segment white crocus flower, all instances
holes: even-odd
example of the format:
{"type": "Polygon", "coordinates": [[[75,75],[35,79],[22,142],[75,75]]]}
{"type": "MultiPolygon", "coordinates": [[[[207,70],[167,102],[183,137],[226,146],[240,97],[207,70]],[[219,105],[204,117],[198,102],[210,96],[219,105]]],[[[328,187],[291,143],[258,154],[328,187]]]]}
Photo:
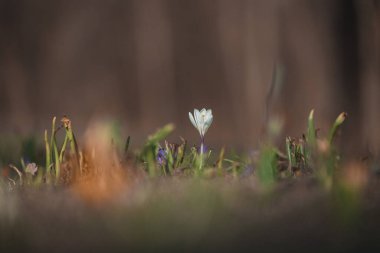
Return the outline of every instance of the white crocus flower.
{"type": "Polygon", "coordinates": [[[203,140],[205,135],[213,120],[212,110],[211,109],[207,110],[203,108],[201,111],[194,109],[194,115],[192,115],[189,111],[189,116],[190,120],[194,126],[199,132],[202,139],[203,140]]]}
{"type": "Polygon", "coordinates": [[[194,115],[192,115],[189,111],[189,116],[190,120],[196,129],[198,130],[201,137],[200,158],[201,158],[200,163],[200,169],[202,169],[203,165],[204,142],[204,137],[213,120],[212,110],[211,109],[207,110],[203,108],[201,111],[194,109],[194,115]]]}

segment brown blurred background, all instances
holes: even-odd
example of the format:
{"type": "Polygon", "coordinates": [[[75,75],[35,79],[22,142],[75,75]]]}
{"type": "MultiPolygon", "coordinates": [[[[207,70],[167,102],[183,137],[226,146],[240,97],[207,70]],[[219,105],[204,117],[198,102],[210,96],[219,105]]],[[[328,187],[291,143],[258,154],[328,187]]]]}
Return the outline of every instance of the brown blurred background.
{"type": "Polygon", "coordinates": [[[377,154],[380,142],[379,122],[380,94],[380,1],[370,0],[190,0],[106,0],[71,0],[1,0],[0,5],[0,126],[1,132],[40,133],[48,126],[52,116],[70,115],[78,132],[82,132],[93,119],[105,117],[120,120],[124,131],[134,137],[137,143],[147,134],[166,123],[173,122],[178,126],[174,136],[182,136],[194,143],[199,139],[188,119],[188,112],[201,107],[213,108],[214,122],[206,138],[215,146],[224,144],[241,148],[256,147],[261,138],[267,115],[267,103],[271,116],[278,115],[285,119],[284,133],[299,137],[305,129],[308,112],[315,107],[318,127],[325,130],[341,111],[348,111],[349,117],[343,133],[343,144],[349,150],[362,149],[377,154]],[[283,79],[269,96],[275,65],[281,70],[283,79]]]}

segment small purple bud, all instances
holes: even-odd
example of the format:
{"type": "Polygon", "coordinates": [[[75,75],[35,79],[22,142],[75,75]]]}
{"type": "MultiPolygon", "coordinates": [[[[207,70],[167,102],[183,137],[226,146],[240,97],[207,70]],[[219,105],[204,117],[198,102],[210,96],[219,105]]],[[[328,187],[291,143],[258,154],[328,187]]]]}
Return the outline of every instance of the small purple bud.
{"type": "Polygon", "coordinates": [[[166,152],[164,148],[159,148],[157,155],[156,161],[157,159],[158,164],[163,165],[166,161],[167,157],[166,156],[166,152]]]}
{"type": "Polygon", "coordinates": [[[242,174],[240,175],[243,177],[247,177],[253,174],[254,172],[254,167],[251,165],[246,165],[243,170],[242,174]]]}
{"type": "Polygon", "coordinates": [[[38,169],[38,166],[34,163],[28,163],[25,169],[25,172],[28,173],[29,173],[34,176],[38,169]]]}

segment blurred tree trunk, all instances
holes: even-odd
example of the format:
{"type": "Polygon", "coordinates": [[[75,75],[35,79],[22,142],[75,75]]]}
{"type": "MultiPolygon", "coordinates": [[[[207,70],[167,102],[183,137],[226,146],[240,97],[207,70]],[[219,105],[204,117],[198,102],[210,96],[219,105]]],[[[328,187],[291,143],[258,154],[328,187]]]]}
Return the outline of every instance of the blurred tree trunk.
{"type": "Polygon", "coordinates": [[[358,131],[357,135],[362,136],[361,146],[364,146],[370,154],[378,158],[380,155],[380,133],[379,129],[380,123],[380,115],[379,111],[380,107],[380,2],[375,0],[371,1],[357,1],[357,6],[359,13],[360,21],[359,25],[360,31],[360,45],[361,77],[360,81],[362,88],[361,115],[363,115],[361,123],[362,127],[361,135],[358,131]]]}
{"type": "Polygon", "coordinates": [[[251,134],[246,139],[251,144],[258,144],[263,136],[266,125],[265,120],[267,116],[266,100],[270,88],[273,70],[278,59],[278,19],[277,15],[278,7],[278,1],[253,1],[245,0],[243,3],[244,31],[243,29],[244,41],[243,45],[244,53],[244,82],[241,90],[242,94],[240,94],[241,100],[246,102],[247,106],[246,114],[240,117],[246,118],[249,128],[245,130],[251,134]]]}
{"type": "Polygon", "coordinates": [[[134,7],[135,25],[134,29],[135,33],[136,57],[139,93],[138,106],[141,115],[139,117],[142,126],[145,131],[152,131],[157,124],[162,125],[173,120],[173,115],[176,115],[175,99],[173,55],[173,43],[171,23],[169,18],[168,5],[167,1],[163,0],[148,1],[134,0],[133,3],[134,7]]]}
{"type": "Polygon", "coordinates": [[[287,135],[298,136],[305,132],[307,116],[311,109],[315,109],[315,114],[317,127],[325,130],[329,127],[330,121],[333,117],[332,112],[334,105],[334,92],[336,80],[335,75],[337,61],[334,54],[333,41],[334,35],[331,29],[331,21],[333,14],[331,10],[332,2],[328,0],[314,1],[293,0],[286,2],[279,2],[279,9],[278,13],[279,21],[279,31],[278,36],[280,56],[280,63],[283,64],[285,72],[284,77],[284,83],[279,95],[275,107],[281,114],[285,115],[285,127],[284,131],[287,135]]]}
{"type": "Polygon", "coordinates": [[[362,126],[362,101],[364,99],[362,92],[362,86],[360,85],[361,65],[361,60],[359,57],[359,34],[358,11],[355,4],[356,0],[337,0],[334,4],[334,11],[333,30],[336,35],[335,46],[336,51],[335,55],[338,60],[337,64],[338,68],[337,73],[338,75],[334,97],[336,98],[332,110],[336,114],[345,111],[348,113],[348,122],[343,126],[344,132],[344,136],[349,136],[350,142],[342,146],[345,152],[356,152],[360,145],[362,136],[360,135],[362,126]]]}

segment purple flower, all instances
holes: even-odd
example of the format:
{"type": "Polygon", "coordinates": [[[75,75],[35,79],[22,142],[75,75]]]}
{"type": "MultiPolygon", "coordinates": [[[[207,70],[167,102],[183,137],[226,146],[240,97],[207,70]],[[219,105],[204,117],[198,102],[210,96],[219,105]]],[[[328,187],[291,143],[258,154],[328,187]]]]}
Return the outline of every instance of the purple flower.
{"type": "Polygon", "coordinates": [[[28,163],[25,169],[26,174],[27,173],[30,173],[31,175],[35,175],[36,171],[37,173],[38,167],[35,163],[28,163]]]}
{"type": "Polygon", "coordinates": [[[247,177],[253,174],[255,170],[253,166],[251,165],[246,165],[243,169],[243,171],[241,175],[241,177],[247,177]]]}
{"type": "Polygon", "coordinates": [[[167,156],[166,152],[164,148],[159,148],[158,152],[157,153],[157,157],[156,159],[159,165],[163,165],[166,161],[167,160],[167,156]]]}

